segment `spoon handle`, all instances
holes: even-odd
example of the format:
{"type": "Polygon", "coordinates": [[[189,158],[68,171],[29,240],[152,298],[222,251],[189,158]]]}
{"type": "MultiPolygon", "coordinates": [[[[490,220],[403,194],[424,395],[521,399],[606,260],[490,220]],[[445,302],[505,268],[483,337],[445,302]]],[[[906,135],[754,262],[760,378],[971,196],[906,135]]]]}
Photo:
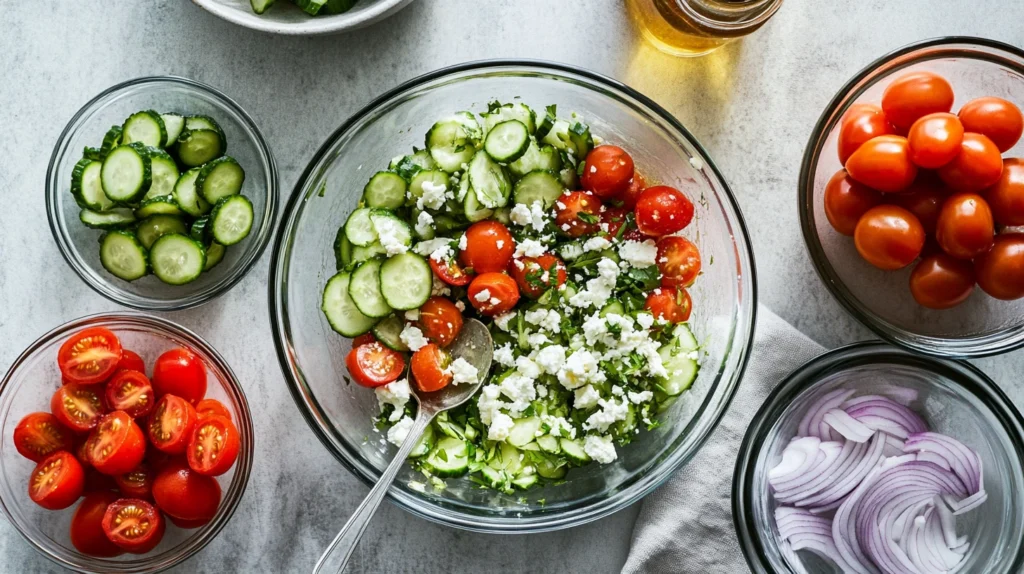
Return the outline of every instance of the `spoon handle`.
{"type": "Polygon", "coordinates": [[[327,573],[341,573],[345,568],[360,538],[386,494],[413,447],[417,444],[427,426],[434,417],[434,413],[428,414],[421,408],[407,436],[389,465],[385,470],[376,484],[320,558],[313,569],[314,574],[327,573]]]}

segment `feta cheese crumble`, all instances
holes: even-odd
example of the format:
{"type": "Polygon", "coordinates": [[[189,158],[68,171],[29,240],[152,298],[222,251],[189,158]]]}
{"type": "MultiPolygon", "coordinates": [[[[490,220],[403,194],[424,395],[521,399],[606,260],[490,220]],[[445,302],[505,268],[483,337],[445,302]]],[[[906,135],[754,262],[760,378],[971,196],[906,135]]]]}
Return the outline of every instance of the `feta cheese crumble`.
{"type": "Polygon", "coordinates": [[[598,463],[607,464],[612,462],[618,457],[610,436],[602,436],[588,435],[585,440],[584,445],[584,452],[598,463]]]}
{"type": "Polygon", "coordinates": [[[597,236],[589,239],[584,243],[583,248],[584,252],[600,251],[607,248],[611,245],[610,241],[603,237],[597,236]]]}
{"type": "Polygon", "coordinates": [[[540,201],[535,201],[529,206],[519,203],[513,207],[510,213],[510,219],[514,224],[524,227],[530,227],[536,232],[542,232],[547,222],[547,214],[540,201]]]}
{"type": "Polygon", "coordinates": [[[657,252],[657,247],[653,240],[647,240],[642,242],[632,241],[626,241],[621,244],[619,248],[619,255],[623,261],[636,268],[643,268],[652,266],[656,264],[657,252]]]}
{"type": "Polygon", "coordinates": [[[413,352],[415,352],[426,346],[429,342],[418,327],[411,325],[406,325],[401,332],[399,336],[400,340],[413,352]]]}
{"type": "Polygon", "coordinates": [[[543,244],[533,239],[525,239],[518,243],[515,250],[514,255],[515,258],[528,257],[539,257],[545,253],[546,249],[543,244]]]}
{"type": "Polygon", "coordinates": [[[421,210],[427,208],[436,210],[441,208],[450,194],[447,193],[447,185],[434,183],[433,181],[428,180],[423,182],[422,188],[422,196],[416,199],[416,207],[421,210]]]}
{"type": "Polygon", "coordinates": [[[388,404],[392,405],[395,408],[388,418],[389,422],[396,422],[404,416],[404,410],[411,396],[411,390],[408,383],[408,380],[403,378],[392,382],[386,385],[374,389],[378,404],[381,410],[388,404]]]}
{"type": "Polygon", "coordinates": [[[513,419],[508,415],[498,412],[494,417],[488,429],[488,439],[494,441],[502,441],[508,438],[510,432],[514,424],[513,419]]]}
{"type": "MultiPolygon", "coordinates": [[[[408,247],[401,238],[402,230],[399,221],[391,217],[374,217],[373,224],[378,235],[378,239],[388,256],[402,254],[408,252],[408,247]]],[[[407,229],[403,233],[408,234],[407,229]]]]}
{"type": "Polygon", "coordinates": [[[407,416],[402,418],[389,429],[387,435],[387,440],[396,446],[400,446],[405,440],[414,423],[413,419],[407,416]]]}
{"type": "Polygon", "coordinates": [[[479,302],[486,302],[492,297],[488,289],[483,289],[477,293],[474,297],[475,300],[479,302]]]}
{"type": "Polygon", "coordinates": [[[434,219],[431,214],[425,211],[420,211],[414,229],[421,236],[426,236],[431,232],[434,219]]]}
{"type": "Polygon", "coordinates": [[[478,379],[478,369],[463,358],[459,357],[450,363],[448,370],[453,376],[452,385],[466,384],[475,384],[478,379]]]}

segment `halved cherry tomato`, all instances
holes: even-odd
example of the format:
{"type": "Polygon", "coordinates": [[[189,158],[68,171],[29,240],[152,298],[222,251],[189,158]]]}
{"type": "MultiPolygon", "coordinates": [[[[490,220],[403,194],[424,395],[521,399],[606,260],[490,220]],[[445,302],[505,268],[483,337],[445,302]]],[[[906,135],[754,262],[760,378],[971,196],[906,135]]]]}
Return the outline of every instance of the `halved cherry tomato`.
{"type": "Polygon", "coordinates": [[[938,168],[952,160],[959,153],[964,134],[964,128],[957,116],[949,113],[934,113],[919,118],[911,127],[907,137],[910,151],[910,160],[919,167],[930,169],[938,168]]]}
{"type": "Polygon", "coordinates": [[[155,477],[155,473],[146,462],[142,462],[132,470],[124,474],[114,477],[115,482],[122,495],[129,498],[134,498],[148,500],[151,498],[153,481],[155,477]]]}
{"type": "Polygon", "coordinates": [[[32,501],[44,508],[51,510],[59,510],[71,506],[81,495],[84,489],[85,479],[85,472],[78,460],[69,451],[58,451],[39,462],[30,476],[28,492],[32,501]]]}
{"type": "Polygon", "coordinates": [[[15,428],[13,435],[13,439],[16,450],[23,456],[35,462],[39,462],[48,456],[60,450],[74,450],[72,434],[52,414],[43,412],[35,412],[27,415],[21,419],[15,428]]]}
{"type": "Polygon", "coordinates": [[[946,184],[954,190],[962,192],[977,192],[997,183],[1002,173],[1003,165],[1002,158],[998,149],[992,141],[984,135],[969,132],[964,135],[959,154],[951,161],[938,170],[939,175],[946,184]]]}
{"type": "Polygon", "coordinates": [[[189,466],[198,473],[209,476],[218,476],[224,474],[232,467],[236,460],[240,449],[240,433],[230,419],[218,416],[214,416],[199,421],[192,433],[186,452],[189,466]]]}
{"type": "Polygon", "coordinates": [[[451,383],[453,375],[447,368],[450,362],[450,355],[435,344],[431,343],[421,348],[413,354],[411,361],[411,371],[415,384],[421,391],[428,392],[437,391],[451,383]]]}
{"type": "Polygon", "coordinates": [[[183,348],[178,348],[163,353],[156,361],[151,382],[158,398],[168,394],[175,395],[184,399],[194,405],[204,398],[207,388],[207,377],[206,368],[202,360],[190,350],[183,348]]]}
{"type": "Polygon", "coordinates": [[[963,193],[955,195],[946,200],[940,213],[936,231],[936,239],[945,252],[958,259],[971,259],[989,250],[993,246],[994,230],[994,222],[992,213],[986,201],[980,195],[963,193]]]}
{"type": "Polygon", "coordinates": [[[844,165],[851,155],[863,144],[877,136],[895,134],[894,130],[887,120],[881,108],[873,104],[853,104],[841,119],[837,148],[840,161],[844,165]]]}
{"type": "Polygon", "coordinates": [[[614,240],[617,236],[621,227],[627,223],[629,214],[632,212],[625,207],[615,207],[603,206],[600,219],[599,227],[602,236],[610,240],[614,240]]]}
{"type": "Polygon", "coordinates": [[[385,385],[397,379],[405,368],[404,358],[401,354],[376,341],[352,349],[346,357],[346,364],[349,371],[356,383],[362,386],[372,388],[385,385]]]}
{"type": "Polygon", "coordinates": [[[163,396],[157,403],[154,410],[147,423],[147,429],[150,442],[154,447],[168,454],[184,454],[193,429],[198,419],[198,415],[192,404],[180,397],[168,394],[163,396]]]}
{"type": "Polygon", "coordinates": [[[866,212],[859,222],[854,235],[855,245],[858,251],[867,262],[883,270],[894,270],[907,266],[919,256],[925,244],[925,232],[919,220],[909,211],[901,207],[889,205],[880,205],[866,212]]]}
{"type": "Polygon", "coordinates": [[[653,314],[655,318],[665,320],[671,323],[679,323],[689,320],[692,310],[692,301],[687,289],[680,287],[660,287],[651,291],[646,297],[645,308],[653,314]]]}
{"type": "Polygon", "coordinates": [[[207,522],[215,516],[221,500],[221,489],[216,479],[196,472],[182,461],[175,461],[167,466],[157,474],[153,484],[153,497],[158,507],[170,516],[187,521],[202,521],[207,522]]]}
{"type": "Polygon", "coordinates": [[[124,411],[134,418],[145,416],[151,412],[155,403],[154,391],[150,381],[142,372],[131,370],[123,370],[117,372],[106,385],[105,394],[106,405],[111,410],[119,410],[124,411]]]}
{"type": "Polygon", "coordinates": [[[882,194],[858,182],[850,177],[844,168],[831,177],[824,190],[824,206],[826,217],[837,232],[844,235],[853,236],[857,224],[864,213],[882,202],[882,194]]]}
{"type": "Polygon", "coordinates": [[[555,202],[555,224],[562,233],[571,237],[579,237],[596,232],[599,228],[598,224],[600,220],[602,203],[600,199],[594,195],[581,191],[563,193],[555,202]]]}
{"type": "MultiPolygon", "coordinates": [[[[370,333],[365,333],[354,338],[352,342],[352,346],[353,348],[364,344],[371,343],[377,340],[371,331],[370,333]]],[[[209,399],[203,399],[203,400],[196,404],[197,411],[200,411],[199,406],[203,403],[209,399]]]]}
{"type": "Polygon", "coordinates": [[[537,298],[550,289],[559,287],[567,281],[566,267],[560,258],[550,254],[544,254],[538,257],[525,257],[513,260],[510,271],[521,293],[531,298],[537,298]]]}
{"type": "Polygon", "coordinates": [[[944,252],[921,259],[910,275],[910,290],[915,300],[922,306],[933,309],[947,309],[957,306],[969,297],[975,286],[975,271],[972,263],[954,258],[944,252]]]}
{"type": "Polygon", "coordinates": [[[468,297],[472,306],[483,315],[492,316],[504,313],[511,310],[519,300],[520,294],[516,281],[504,273],[485,273],[478,276],[471,282],[467,291],[468,297]]]}
{"type": "Polygon", "coordinates": [[[63,377],[69,382],[81,384],[92,384],[105,381],[116,369],[122,357],[122,350],[120,342],[116,335],[108,329],[100,327],[93,327],[75,333],[63,343],[58,353],[58,364],[63,377]]]}
{"type": "Polygon", "coordinates": [[[1024,159],[1016,158],[1008,158],[1003,161],[1003,170],[999,180],[992,186],[987,189],[983,193],[993,213],[994,220],[1001,225],[1008,226],[1024,226],[1024,159]]]}
{"type": "Polygon", "coordinates": [[[109,540],[127,552],[137,554],[144,554],[154,549],[161,542],[165,529],[165,523],[162,515],[158,509],[148,502],[139,499],[127,498],[120,498],[109,505],[102,520],[102,529],[109,540]]]}
{"type": "Polygon", "coordinates": [[[515,250],[515,242],[506,226],[496,220],[485,220],[473,224],[465,231],[466,241],[466,248],[460,251],[460,261],[465,268],[472,268],[474,273],[496,272],[505,269],[515,250]]]}
{"type": "Polygon", "coordinates": [[[701,270],[701,258],[698,248],[686,238],[678,236],[667,236],[658,240],[657,245],[658,250],[656,261],[662,276],[661,281],[662,286],[688,287],[693,284],[701,270]]]}
{"type": "Polygon", "coordinates": [[[71,383],[60,386],[51,399],[51,411],[64,426],[76,432],[87,432],[96,427],[100,419],[106,412],[102,398],[102,388],[85,385],[71,383]]]}
{"type": "Polygon", "coordinates": [[[101,473],[114,476],[128,472],[137,466],[145,456],[146,444],[143,432],[130,416],[122,411],[115,411],[103,417],[88,439],[85,448],[88,452],[89,463],[101,473]]]}
{"type": "Polygon", "coordinates": [[[654,186],[646,189],[638,199],[635,209],[636,222],[640,231],[646,235],[656,237],[671,234],[681,230],[688,226],[694,217],[694,205],[680,190],[667,186],[654,186]]]}
{"type": "Polygon", "coordinates": [[[995,97],[981,97],[966,103],[960,110],[958,115],[966,131],[984,134],[996,145],[1000,152],[1005,152],[1014,146],[1024,132],[1024,117],[1018,107],[1009,101],[995,97]]]}
{"type": "Polygon", "coordinates": [[[118,499],[118,494],[108,491],[101,491],[87,493],[75,511],[71,521],[70,530],[70,539],[73,546],[80,552],[89,556],[104,557],[114,557],[122,554],[123,550],[112,542],[105,534],[102,527],[102,522],[108,506],[118,499]]]}
{"type": "MultiPolygon", "coordinates": [[[[230,420],[232,419],[230,410],[222,403],[215,399],[206,398],[202,400],[195,406],[199,420],[202,420],[211,416],[222,416],[230,420]]],[[[373,338],[371,340],[366,342],[373,342],[373,338]]]]}
{"type": "Polygon", "coordinates": [[[634,175],[625,191],[619,195],[617,199],[621,201],[624,208],[633,209],[640,195],[647,188],[647,183],[645,179],[638,171],[634,171],[634,175]]]}
{"type": "Polygon", "coordinates": [[[626,191],[634,174],[634,163],[630,155],[621,148],[613,145],[602,145],[596,147],[587,155],[581,181],[582,187],[603,199],[609,199],[617,196],[626,191]]]}
{"type": "Polygon", "coordinates": [[[117,370],[133,370],[145,374],[146,370],[144,361],[141,356],[131,350],[123,349],[121,361],[118,363],[117,370]]]}
{"type": "Polygon", "coordinates": [[[462,315],[458,308],[447,298],[435,296],[430,298],[420,307],[419,312],[418,324],[426,337],[444,348],[457,338],[462,329],[463,321],[462,315]]]}
{"type": "Polygon", "coordinates": [[[911,162],[908,142],[906,138],[894,135],[887,135],[874,138],[865,143],[852,154],[846,163],[846,170],[853,179],[876,190],[887,193],[899,192],[908,188],[916,178],[918,167],[911,162]]]}
{"type": "Polygon", "coordinates": [[[900,133],[905,133],[917,119],[928,114],[950,112],[954,101],[954,94],[951,85],[943,77],[931,72],[918,71],[904,74],[893,81],[883,92],[881,106],[887,119],[900,133]]]}
{"type": "Polygon", "coordinates": [[[456,286],[465,286],[470,282],[471,276],[464,271],[458,262],[454,259],[446,259],[439,261],[430,256],[429,263],[435,275],[449,285],[456,286]]]}
{"type": "Polygon", "coordinates": [[[994,298],[1004,300],[1014,300],[1024,297],[1024,233],[1004,233],[996,236],[993,248],[975,260],[975,264],[978,284],[987,293],[994,298]]]}
{"type": "Polygon", "coordinates": [[[942,206],[948,197],[949,191],[940,180],[929,172],[921,172],[915,181],[907,191],[903,193],[891,195],[886,198],[894,204],[906,209],[915,215],[923,226],[926,234],[931,234],[935,232],[942,206]]]}

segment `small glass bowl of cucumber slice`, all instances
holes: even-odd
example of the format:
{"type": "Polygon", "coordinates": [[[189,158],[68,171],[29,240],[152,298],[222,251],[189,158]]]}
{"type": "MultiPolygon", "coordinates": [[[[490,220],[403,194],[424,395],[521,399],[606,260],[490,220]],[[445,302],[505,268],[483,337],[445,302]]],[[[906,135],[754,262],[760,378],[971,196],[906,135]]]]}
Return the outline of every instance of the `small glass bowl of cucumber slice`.
{"type": "Polygon", "coordinates": [[[63,257],[89,286],[109,299],[126,306],[146,310],[177,310],[199,305],[224,292],[241,279],[259,257],[269,240],[278,198],[278,178],[274,159],[259,129],[241,107],[216,89],[181,77],[145,77],[118,84],[95,97],[74,115],[56,143],[47,172],[46,204],[51,230],[63,257]]]}

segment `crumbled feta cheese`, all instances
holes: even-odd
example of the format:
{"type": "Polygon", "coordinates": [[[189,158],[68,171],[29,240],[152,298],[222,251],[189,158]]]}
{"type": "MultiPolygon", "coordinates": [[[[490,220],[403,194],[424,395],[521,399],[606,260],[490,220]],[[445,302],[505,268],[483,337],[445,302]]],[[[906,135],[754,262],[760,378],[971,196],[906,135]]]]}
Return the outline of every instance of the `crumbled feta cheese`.
{"type": "Polygon", "coordinates": [[[589,382],[601,383],[606,379],[605,375],[599,368],[597,359],[591,351],[581,348],[573,352],[567,359],[564,366],[558,373],[559,382],[568,390],[573,390],[589,382]]]}
{"type": "Polygon", "coordinates": [[[550,345],[540,350],[536,355],[534,360],[546,374],[556,375],[560,369],[564,366],[566,359],[566,351],[564,347],[560,345],[550,345]]]}
{"type": "Polygon", "coordinates": [[[504,246],[505,242],[504,240],[498,240],[496,243],[496,245],[497,249],[501,250],[504,246]]]}
{"type": "Polygon", "coordinates": [[[399,221],[391,217],[386,216],[373,218],[373,225],[378,235],[378,239],[382,246],[386,251],[387,255],[391,256],[406,253],[409,249],[400,236],[408,233],[407,228],[403,230],[399,221]]]}
{"type": "Polygon", "coordinates": [[[624,241],[619,248],[619,254],[622,260],[634,267],[641,268],[652,266],[656,264],[657,252],[657,247],[654,241],[647,240],[642,242],[632,241],[624,241]]]}
{"type": "Polygon", "coordinates": [[[541,308],[535,310],[527,311],[524,318],[527,323],[538,326],[542,329],[555,333],[560,333],[561,315],[556,311],[551,309],[541,308]]]}
{"type": "Polygon", "coordinates": [[[499,385],[499,389],[504,396],[512,401],[508,406],[509,413],[513,416],[518,416],[529,406],[532,401],[536,399],[536,390],[534,384],[534,380],[519,373],[515,372],[505,377],[499,385]]]}
{"type": "Polygon", "coordinates": [[[483,289],[477,293],[474,297],[475,300],[479,302],[487,302],[491,297],[490,291],[487,289],[483,289]]]}
{"type": "Polygon", "coordinates": [[[417,199],[416,206],[421,210],[426,208],[433,209],[440,209],[443,205],[447,198],[447,185],[434,183],[433,181],[428,180],[423,182],[422,188],[422,196],[417,199]]]}
{"type": "Polygon", "coordinates": [[[459,249],[463,251],[467,249],[468,245],[468,237],[464,232],[460,237],[458,245],[459,249]]]}
{"type": "Polygon", "coordinates": [[[547,215],[540,201],[536,201],[529,206],[517,203],[512,209],[510,213],[510,219],[514,224],[525,227],[528,226],[532,227],[535,232],[540,232],[545,228],[547,215]]]}
{"type": "Polygon", "coordinates": [[[612,244],[609,240],[603,237],[595,236],[586,241],[583,246],[583,251],[586,252],[599,251],[607,248],[612,244]]]}
{"type": "Polygon", "coordinates": [[[406,320],[411,321],[417,321],[419,318],[419,309],[414,309],[405,311],[404,316],[406,320]]]}
{"type": "Polygon", "coordinates": [[[515,365],[515,360],[510,342],[505,344],[494,349],[493,356],[493,360],[502,366],[511,367],[515,365]]]}
{"type": "Polygon", "coordinates": [[[616,263],[608,258],[602,258],[597,264],[599,276],[587,281],[585,289],[580,291],[571,297],[569,301],[570,305],[582,308],[593,306],[597,308],[603,307],[611,295],[616,285],[619,269],[616,263]]]}
{"type": "Polygon", "coordinates": [[[538,383],[535,390],[538,398],[546,398],[549,393],[548,389],[544,384],[538,383]]]}
{"type": "Polygon", "coordinates": [[[453,376],[452,385],[465,384],[475,384],[478,379],[478,369],[463,358],[458,356],[449,366],[448,370],[453,376]]]}
{"type": "Polygon", "coordinates": [[[459,300],[455,302],[455,304],[456,308],[461,312],[465,311],[466,307],[464,302],[460,300],[459,300]]]}
{"type": "Polygon", "coordinates": [[[507,312],[494,317],[494,322],[497,327],[503,331],[508,332],[509,330],[509,321],[516,316],[516,312],[507,312]]]}
{"type": "Polygon", "coordinates": [[[612,462],[616,459],[617,455],[611,436],[603,436],[587,435],[584,445],[584,452],[594,460],[602,464],[607,464],[612,462]]]}
{"type": "Polygon", "coordinates": [[[429,342],[424,336],[421,330],[417,327],[411,324],[404,327],[400,334],[400,340],[407,345],[412,352],[415,352],[428,344],[429,342]]]}
{"type": "Polygon", "coordinates": [[[400,419],[404,414],[405,407],[411,396],[411,390],[408,383],[408,380],[403,378],[383,386],[374,389],[379,405],[382,411],[386,404],[391,404],[394,409],[388,420],[394,422],[400,419]]]}
{"type": "Polygon", "coordinates": [[[593,386],[589,384],[574,391],[574,408],[582,410],[589,409],[597,405],[600,398],[600,396],[593,386]]]}
{"type": "Polygon", "coordinates": [[[704,166],[704,163],[701,158],[695,157],[691,157],[689,162],[692,167],[697,170],[702,170],[704,166]]]}
{"type": "Polygon", "coordinates": [[[431,296],[443,296],[450,295],[451,291],[448,285],[434,274],[432,272],[432,281],[431,296]]]}
{"type": "Polygon", "coordinates": [[[415,244],[413,251],[422,256],[431,256],[440,249],[445,248],[450,248],[450,242],[453,241],[449,238],[437,238],[429,240],[421,241],[415,244]]]}
{"type": "Polygon", "coordinates": [[[642,312],[637,314],[636,320],[639,325],[645,330],[649,329],[653,326],[654,322],[654,318],[652,314],[646,312],[642,312]]]}
{"type": "Polygon", "coordinates": [[[405,416],[389,429],[387,435],[387,440],[396,446],[400,446],[406,439],[413,425],[413,419],[407,416],[405,416]]]}
{"type": "Polygon", "coordinates": [[[638,404],[649,401],[653,399],[653,393],[650,391],[645,391],[639,392],[629,391],[627,395],[630,402],[634,404],[638,404]]]}
{"type": "Polygon", "coordinates": [[[500,399],[501,391],[497,385],[488,385],[483,387],[477,399],[477,404],[481,422],[486,425],[490,425],[495,416],[500,413],[500,409],[510,406],[500,399]]]}
{"type": "Polygon", "coordinates": [[[501,300],[495,297],[491,297],[489,301],[490,305],[492,306],[496,306],[500,304],[501,300]]]}
{"type": "Polygon", "coordinates": [[[431,214],[425,211],[421,211],[417,217],[417,221],[414,227],[415,231],[421,236],[427,236],[432,230],[432,226],[434,219],[431,214]]]}
{"type": "Polygon", "coordinates": [[[598,411],[592,414],[584,423],[583,428],[589,430],[597,430],[600,432],[606,432],[609,426],[614,423],[625,419],[628,413],[628,403],[625,401],[617,402],[613,399],[609,400],[601,399],[597,402],[602,408],[598,411]]]}
{"type": "Polygon", "coordinates": [[[510,219],[512,223],[521,226],[526,226],[530,224],[531,210],[524,204],[518,203],[510,210],[510,219]]]}
{"type": "Polygon", "coordinates": [[[421,493],[425,493],[426,484],[418,481],[410,481],[406,484],[410,489],[421,493]]]}
{"type": "Polygon", "coordinates": [[[502,441],[508,438],[510,431],[514,425],[513,419],[505,413],[497,413],[489,426],[488,435],[488,439],[494,441],[502,441]]]}
{"type": "Polygon", "coordinates": [[[613,385],[611,391],[613,395],[617,396],[621,396],[625,393],[621,386],[617,385],[613,385]]]}
{"type": "Polygon", "coordinates": [[[517,371],[525,377],[532,379],[538,378],[541,374],[541,370],[538,364],[533,360],[526,356],[520,356],[515,361],[517,371]]]}
{"type": "Polygon", "coordinates": [[[551,340],[548,337],[542,333],[533,333],[527,336],[527,341],[530,347],[540,347],[551,340]]]}
{"type": "Polygon", "coordinates": [[[515,250],[514,255],[515,258],[528,257],[539,257],[544,254],[546,250],[543,244],[533,239],[524,239],[523,241],[518,243],[515,250]]]}
{"type": "Polygon", "coordinates": [[[605,340],[608,333],[607,326],[605,319],[600,317],[599,313],[595,312],[584,321],[582,328],[584,336],[588,345],[594,346],[600,341],[605,340]]]}
{"type": "Polygon", "coordinates": [[[544,414],[541,418],[542,423],[547,425],[550,429],[548,434],[555,437],[560,437],[575,438],[576,430],[564,417],[555,417],[550,415],[544,414]]]}

